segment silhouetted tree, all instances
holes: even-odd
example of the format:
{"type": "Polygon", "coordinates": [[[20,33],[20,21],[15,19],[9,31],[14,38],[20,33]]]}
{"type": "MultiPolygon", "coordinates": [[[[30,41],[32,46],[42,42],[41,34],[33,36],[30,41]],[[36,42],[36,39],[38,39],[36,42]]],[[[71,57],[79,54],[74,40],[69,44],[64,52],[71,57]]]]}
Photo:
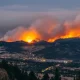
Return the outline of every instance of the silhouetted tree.
{"type": "Polygon", "coordinates": [[[49,80],[49,76],[46,72],[46,75],[45,73],[42,79],[43,80],[49,80]]]}
{"type": "Polygon", "coordinates": [[[32,70],[29,74],[29,80],[38,80],[36,76],[35,75],[35,74],[32,70]]]}
{"type": "Polygon", "coordinates": [[[4,68],[7,72],[9,76],[9,78],[13,80],[12,67],[12,66],[7,64],[9,63],[5,60],[2,60],[1,65],[2,63],[2,68],[4,68]]]}
{"type": "Polygon", "coordinates": [[[21,71],[16,64],[14,67],[14,74],[16,79],[19,80],[23,80],[22,77],[21,71]]]}
{"type": "Polygon", "coordinates": [[[21,74],[21,76],[22,80],[28,80],[29,79],[28,76],[27,72],[26,72],[23,70],[21,74]]]}
{"type": "Polygon", "coordinates": [[[61,80],[60,73],[59,74],[59,69],[57,67],[55,70],[55,75],[54,80],[61,80]]]}
{"type": "Polygon", "coordinates": [[[28,77],[27,71],[26,73],[23,69],[21,73],[21,71],[16,64],[14,67],[12,64],[8,64],[6,60],[2,60],[1,65],[0,63],[0,68],[1,68],[5,69],[8,74],[10,80],[16,80],[14,79],[19,80],[29,80],[28,77]]]}
{"type": "Polygon", "coordinates": [[[24,74],[24,76],[25,80],[28,80],[29,78],[29,77],[26,71],[24,74]]]}
{"type": "Polygon", "coordinates": [[[2,63],[2,68],[7,69],[9,68],[9,65],[8,65],[6,60],[2,60],[1,65],[2,63]]]}
{"type": "Polygon", "coordinates": [[[73,80],[76,80],[75,75],[73,80]]]}
{"type": "Polygon", "coordinates": [[[54,78],[52,76],[50,80],[54,80],[54,78]]]}
{"type": "Polygon", "coordinates": [[[79,71],[76,77],[76,80],[80,80],[80,71],[79,71]]]}

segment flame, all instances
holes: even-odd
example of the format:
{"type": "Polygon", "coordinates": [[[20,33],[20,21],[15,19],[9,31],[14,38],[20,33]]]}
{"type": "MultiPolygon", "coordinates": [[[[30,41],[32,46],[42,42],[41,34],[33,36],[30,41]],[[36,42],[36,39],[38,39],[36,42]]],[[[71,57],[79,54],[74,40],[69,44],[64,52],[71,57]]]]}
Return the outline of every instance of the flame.
{"type": "Polygon", "coordinates": [[[2,38],[1,40],[4,40],[8,42],[17,41],[21,40],[25,41],[29,43],[33,43],[34,41],[38,41],[37,42],[41,40],[48,41],[49,42],[53,42],[58,39],[73,38],[77,37],[80,38],[80,23],[78,22],[77,24],[75,21],[71,22],[64,22],[63,24],[57,25],[59,24],[55,21],[53,21],[49,19],[47,20],[44,19],[42,20],[37,21],[34,25],[31,25],[28,29],[26,28],[21,27],[13,30],[11,31],[2,38]]]}
{"type": "MultiPolygon", "coordinates": [[[[44,40],[50,42],[54,42],[56,40],[62,38],[60,39],[71,38],[78,37],[79,39],[80,35],[80,27],[78,26],[77,26],[74,28],[67,28],[67,26],[65,26],[65,30],[62,34],[58,34],[55,36],[51,38],[50,37],[48,38],[44,38],[44,36],[34,29],[34,28],[24,32],[21,34],[20,40],[22,40],[29,43],[33,43],[34,41],[38,41],[37,42],[41,40],[44,40]]],[[[53,34],[49,31],[53,29],[54,28],[50,29],[52,28],[48,29],[47,35],[49,35],[49,36],[53,34]]],[[[11,42],[14,41],[10,38],[8,38],[7,42],[11,42]]]]}
{"type": "Polygon", "coordinates": [[[27,31],[22,34],[21,39],[22,40],[29,43],[33,43],[35,41],[39,41],[37,40],[41,37],[40,36],[37,32],[36,30],[32,29],[31,29],[27,31]]]}
{"type": "Polygon", "coordinates": [[[59,34],[59,35],[54,37],[54,38],[49,39],[48,42],[53,42],[58,39],[62,39],[71,38],[80,38],[80,24],[75,25],[74,23],[74,25],[70,26],[72,25],[68,26],[70,25],[63,25],[65,26],[65,30],[63,34],[59,34]]]}

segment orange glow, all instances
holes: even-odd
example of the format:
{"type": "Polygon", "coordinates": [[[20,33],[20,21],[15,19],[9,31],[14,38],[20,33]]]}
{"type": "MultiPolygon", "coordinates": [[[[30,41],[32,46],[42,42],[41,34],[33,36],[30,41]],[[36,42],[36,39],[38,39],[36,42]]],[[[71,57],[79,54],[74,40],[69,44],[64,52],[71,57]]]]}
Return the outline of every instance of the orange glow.
{"type": "MultiPolygon", "coordinates": [[[[44,40],[50,42],[54,42],[56,40],[62,38],[60,39],[71,38],[78,37],[79,39],[80,35],[80,29],[78,25],[78,27],[69,29],[65,26],[66,28],[64,29],[66,29],[64,33],[65,34],[58,34],[58,35],[51,38],[46,39],[42,37],[43,36],[34,29],[31,29],[27,31],[23,32],[19,38],[21,38],[18,40],[22,40],[25,41],[29,43],[33,43],[35,41],[39,42],[37,41],[41,40],[44,40]]],[[[8,39],[7,42],[11,42],[12,40],[13,39],[8,39]]],[[[50,28],[48,32],[48,33],[52,34],[50,32],[51,28],[50,28]]]]}
{"type": "Polygon", "coordinates": [[[68,24],[64,23],[62,24],[64,25],[57,26],[57,23],[54,23],[49,21],[48,23],[48,21],[44,23],[43,21],[42,25],[40,22],[40,25],[36,27],[36,24],[35,26],[31,26],[27,29],[25,29],[20,33],[19,33],[21,30],[19,30],[19,32],[18,31],[19,35],[15,35],[18,37],[14,38],[16,36],[13,36],[13,38],[11,38],[12,36],[7,39],[6,41],[9,42],[18,40],[22,40],[28,42],[29,43],[33,43],[34,41],[38,41],[37,42],[41,40],[48,41],[49,42],[53,42],[58,39],[73,38],[77,37],[80,38],[80,23],[73,23],[75,22],[71,23],[66,23],[68,24]]]}
{"type": "Polygon", "coordinates": [[[80,38],[80,28],[79,24],[77,25],[72,26],[72,28],[69,28],[70,26],[65,25],[65,30],[64,34],[58,34],[60,35],[53,37],[55,38],[51,38],[47,41],[49,42],[53,42],[58,39],[62,39],[71,38],[80,38]],[[75,27],[74,28],[74,26],[75,26],[75,27]]]}
{"type": "Polygon", "coordinates": [[[12,40],[10,39],[8,39],[7,42],[12,42],[12,40]]]}
{"type": "Polygon", "coordinates": [[[21,37],[21,41],[22,40],[29,43],[33,43],[35,41],[39,41],[37,40],[41,38],[40,37],[38,33],[37,34],[36,30],[30,30],[25,32],[24,32],[21,37]]]}
{"type": "Polygon", "coordinates": [[[26,40],[28,43],[30,43],[34,40],[31,39],[26,40]]]}

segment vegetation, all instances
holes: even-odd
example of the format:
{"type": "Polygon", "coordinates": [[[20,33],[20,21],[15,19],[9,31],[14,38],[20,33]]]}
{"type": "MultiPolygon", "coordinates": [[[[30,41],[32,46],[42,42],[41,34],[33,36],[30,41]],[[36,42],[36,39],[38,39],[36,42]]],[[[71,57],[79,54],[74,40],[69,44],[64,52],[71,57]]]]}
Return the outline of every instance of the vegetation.
{"type": "MultiPolygon", "coordinates": [[[[2,60],[2,62],[0,64],[0,70],[3,69],[7,72],[8,78],[2,79],[0,79],[1,80],[61,80],[61,77],[60,72],[58,68],[55,68],[54,75],[55,76],[50,78],[48,74],[49,73],[45,73],[42,78],[42,79],[39,78],[37,74],[36,74],[32,71],[31,70],[28,74],[25,70],[20,70],[17,65],[12,65],[12,63],[7,64],[9,63],[8,62],[4,60],[2,60]]],[[[74,76],[74,80],[80,80],[80,71],[76,73],[76,76],[74,76]]],[[[0,76],[1,78],[1,74],[0,76]]]]}

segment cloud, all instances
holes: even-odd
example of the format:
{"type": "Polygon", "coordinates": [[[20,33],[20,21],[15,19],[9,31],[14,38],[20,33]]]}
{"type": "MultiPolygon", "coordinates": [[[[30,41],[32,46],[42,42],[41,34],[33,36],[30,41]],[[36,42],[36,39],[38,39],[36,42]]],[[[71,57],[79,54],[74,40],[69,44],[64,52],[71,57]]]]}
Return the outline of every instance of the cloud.
{"type": "Polygon", "coordinates": [[[80,17],[78,16],[77,16],[73,19],[72,20],[68,20],[61,22],[52,17],[48,16],[49,17],[41,17],[33,22],[34,23],[30,23],[32,24],[28,27],[27,28],[23,26],[17,27],[13,29],[8,31],[0,40],[9,41],[19,41],[21,40],[29,42],[28,41],[38,40],[36,41],[41,40],[49,41],[51,42],[61,38],[69,38],[80,37],[80,17]]]}
{"type": "Polygon", "coordinates": [[[10,40],[14,41],[21,40],[20,35],[21,37],[21,34],[27,30],[27,29],[21,26],[19,27],[18,27],[14,29],[9,31],[5,34],[3,38],[0,39],[1,40],[10,40]]]}
{"type": "Polygon", "coordinates": [[[28,8],[28,6],[24,5],[10,5],[6,6],[2,6],[1,5],[0,10],[8,10],[11,11],[9,10],[14,11],[19,10],[17,11],[22,10],[27,10],[28,8]]]}
{"type": "Polygon", "coordinates": [[[4,6],[0,7],[0,35],[2,35],[7,32],[7,31],[12,29],[18,26],[24,26],[28,27],[34,22],[38,19],[42,17],[51,17],[57,19],[61,21],[74,18],[80,14],[79,9],[71,10],[66,9],[62,8],[52,8],[42,7],[44,6],[40,7],[38,5],[37,9],[36,6],[32,7],[34,6],[26,5],[7,5],[9,6],[4,6]]]}

